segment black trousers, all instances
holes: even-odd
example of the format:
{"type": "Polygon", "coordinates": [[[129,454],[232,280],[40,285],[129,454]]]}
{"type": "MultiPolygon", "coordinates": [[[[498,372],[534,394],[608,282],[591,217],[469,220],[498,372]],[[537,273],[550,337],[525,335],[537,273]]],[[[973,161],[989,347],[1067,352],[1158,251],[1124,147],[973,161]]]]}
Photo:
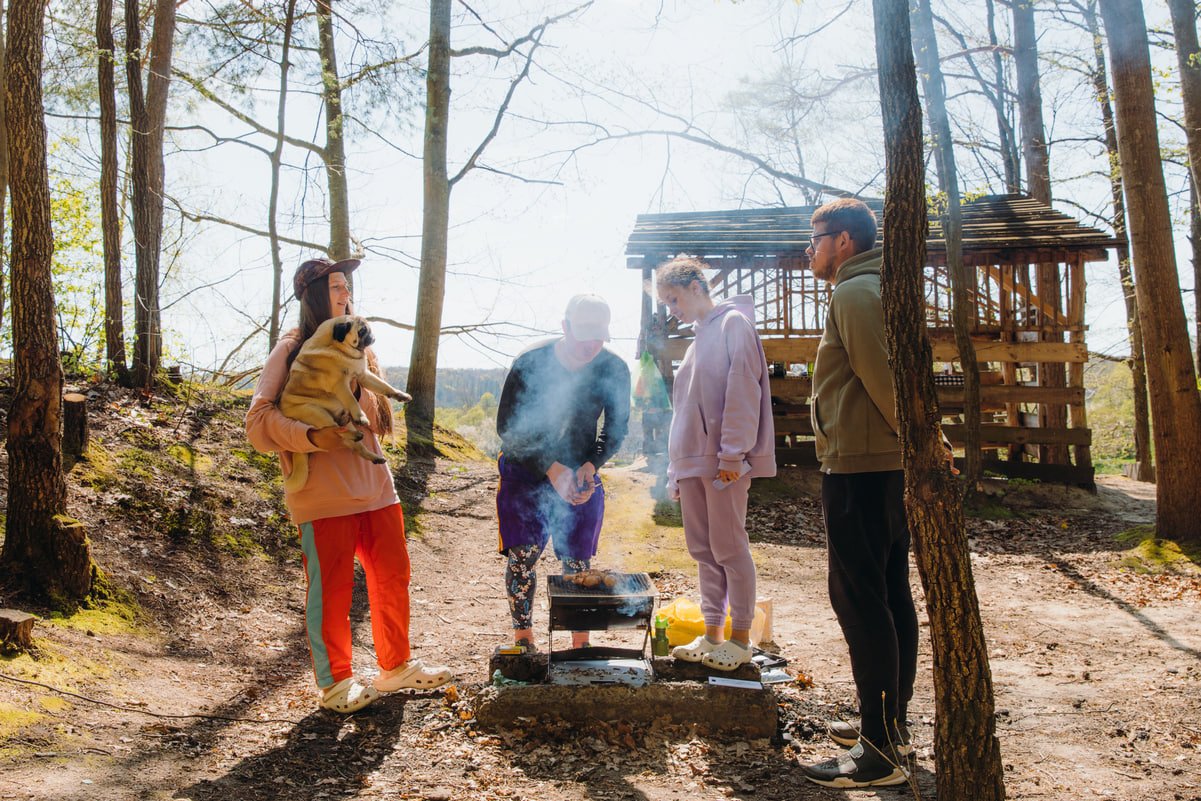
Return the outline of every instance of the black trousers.
{"type": "Polygon", "coordinates": [[[862,736],[880,747],[896,736],[891,724],[904,721],[912,694],[917,664],[918,624],[909,581],[909,533],[903,506],[903,473],[899,471],[823,475],[822,502],[827,537],[829,570],[828,583],[831,603],[848,644],[854,679],[859,696],[862,736]]]}

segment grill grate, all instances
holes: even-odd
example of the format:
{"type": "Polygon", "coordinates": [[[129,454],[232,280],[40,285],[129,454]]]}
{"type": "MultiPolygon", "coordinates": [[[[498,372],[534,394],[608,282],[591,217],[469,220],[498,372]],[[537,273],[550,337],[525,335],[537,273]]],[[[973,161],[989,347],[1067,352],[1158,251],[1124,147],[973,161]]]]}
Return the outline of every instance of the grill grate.
{"type": "Polygon", "coordinates": [[[561,575],[549,575],[547,587],[548,596],[552,604],[559,602],[571,604],[580,601],[586,601],[591,603],[620,605],[634,598],[653,597],[658,594],[647,573],[611,573],[618,582],[611,588],[601,585],[594,587],[581,586],[561,575]]]}
{"type": "Polygon", "coordinates": [[[547,576],[547,590],[551,630],[567,630],[586,631],[619,628],[643,628],[649,631],[657,590],[646,573],[611,573],[618,581],[611,589],[602,585],[595,587],[580,586],[559,575],[547,576]]]}

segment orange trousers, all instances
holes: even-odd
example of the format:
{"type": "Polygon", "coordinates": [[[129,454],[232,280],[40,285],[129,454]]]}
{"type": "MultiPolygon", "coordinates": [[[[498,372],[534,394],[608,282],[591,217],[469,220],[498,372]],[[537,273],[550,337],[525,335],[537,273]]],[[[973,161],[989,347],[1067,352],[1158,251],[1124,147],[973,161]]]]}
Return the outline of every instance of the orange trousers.
{"type": "Polygon", "coordinates": [[[307,584],[306,603],[306,627],[317,684],[323,689],[352,676],[350,612],[354,579],[354,560],[357,555],[366,577],[374,644],[380,670],[390,670],[407,662],[410,657],[409,625],[410,615],[409,588],[411,572],[404,531],[403,511],[398,503],[378,510],[312,521],[299,526],[307,584]]]}

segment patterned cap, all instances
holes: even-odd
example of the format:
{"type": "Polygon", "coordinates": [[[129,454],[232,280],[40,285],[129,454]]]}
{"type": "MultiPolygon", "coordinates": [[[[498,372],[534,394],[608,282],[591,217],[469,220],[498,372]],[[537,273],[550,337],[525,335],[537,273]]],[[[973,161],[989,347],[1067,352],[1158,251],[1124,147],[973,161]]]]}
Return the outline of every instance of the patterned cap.
{"type": "Polygon", "coordinates": [[[351,273],[361,263],[359,259],[346,259],[335,262],[325,258],[316,258],[304,262],[298,267],[294,275],[293,283],[295,297],[299,300],[303,295],[305,290],[312,282],[333,272],[351,273]]]}

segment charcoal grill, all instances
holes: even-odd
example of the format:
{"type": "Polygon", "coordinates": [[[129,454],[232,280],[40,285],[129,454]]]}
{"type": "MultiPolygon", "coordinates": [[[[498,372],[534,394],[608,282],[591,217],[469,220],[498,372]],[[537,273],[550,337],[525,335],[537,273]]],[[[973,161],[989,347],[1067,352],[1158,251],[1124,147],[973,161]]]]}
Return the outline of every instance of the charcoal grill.
{"type": "Polygon", "coordinates": [[[608,573],[617,580],[614,586],[585,587],[576,584],[563,575],[548,575],[547,580],[547,593],[549,605],[548,667],[552,662],[585,659],[645,658],[647,644],[651,635],[654,606],[658,592],[647,573],[608,573]],[[572,649],[556,652],[550,647],[553,631],[592,631],[624,628],[644,629],[644,637],[641,649],[606,647],[591,647],[587,649],[572,649]]]}

